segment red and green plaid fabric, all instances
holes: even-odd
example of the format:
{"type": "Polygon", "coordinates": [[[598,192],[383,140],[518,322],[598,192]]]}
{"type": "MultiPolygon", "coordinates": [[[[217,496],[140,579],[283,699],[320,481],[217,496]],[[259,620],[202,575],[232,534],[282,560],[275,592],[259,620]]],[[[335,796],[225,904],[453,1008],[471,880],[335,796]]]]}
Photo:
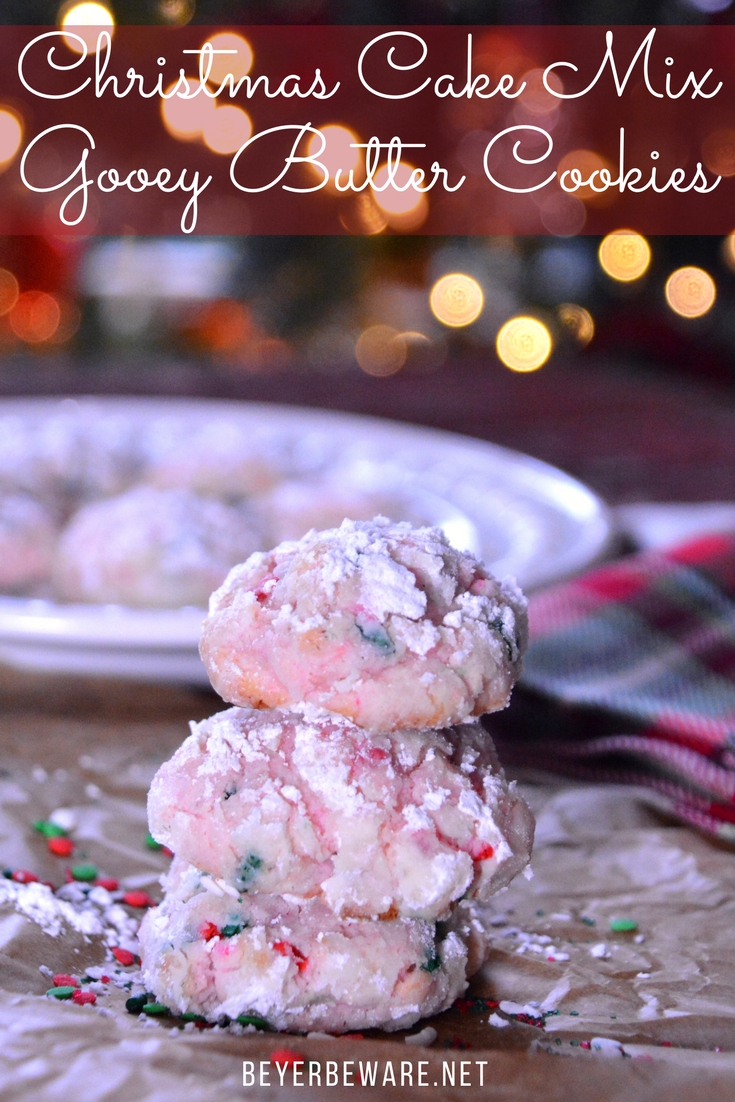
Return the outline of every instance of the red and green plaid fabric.
{"type": "Polygon", "coordinates": [[[590,779],[645,785],[663,808],[705,831],[735,842],[735,533],[707,536],[663,552],[647,552],[625,558],[530,598],[531,643],[511,708],[486,720],[505,763],[590,779]]]}

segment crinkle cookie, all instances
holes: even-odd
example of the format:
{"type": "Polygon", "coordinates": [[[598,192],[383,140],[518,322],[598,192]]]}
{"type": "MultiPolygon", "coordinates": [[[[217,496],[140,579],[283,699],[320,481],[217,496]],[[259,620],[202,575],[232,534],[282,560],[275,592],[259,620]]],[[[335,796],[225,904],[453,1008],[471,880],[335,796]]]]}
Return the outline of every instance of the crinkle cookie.
{"type": "Polygon", "coordinates": [[[383,514],[395,521],[409,521],[418,525],[427,523],[426,517],[419,518],[417,509],[406,497],[386,490],[381,491],[362,489],[356,486],[342,485],[336,478],[322,481],[292,478],[282,481],[271,490],[257,497],[254,503],[262,514],[272,544],[301,538],[312,529],[320,530],[338,526],[346,518],[354,520],[370,520],[377,514],[383,514]]]}
{"type": "Polygon", "coordinates": [[[147,912],[139,932],[144,982],[162,1003],[180,1012],[199,1013],[212,1020],[224,1014],[234,1018],[242,1014],[256,1014],[278,1030],[342,1032],[375,1027],[393,1030],[409,1027],[420,1018],[445,1010],[467,988],[468,950],[466,941],[478,937],[465,916],[454,929],[415,919],[339,919],[318,899],[304,900],[292,895],[239,894],[176,858],[164,883],[167,893],[163,903],[147,912]]]}
{"type": "Polygon", "coordinates": [[[179,420],[160,419],[148,426],[146,437],[148,456],[145,480],[160,489],[187,488],[205,495],[235,500],[270,489],[280,478],[283,459],[273,441],[227,419],[218,418],[195,426],[183,426],[179,420]]]}
{"type": "Polygon", "coordinates": [[[88,504],[75,514],[59,541],[55,573],[56,593],[66,600],[159,607],[179,607],[183,605],[204,605],[212,588],[220,583],[234,562],[251,553],[259,542],[259,535],[247,513],[216,500],[204,498],[185,490],[159,490],[140,486],[120,496],[88,504]]]}
{"type": "Polygon", "coordinates": [[[302,712],[231,709],[192,726],[192,735],[158,771],[148,796],[151,834],[179,856],[243,892],[290,893],[321,899],[337,916],[404,916],[432,920],[446,918],[451,904],[465,895],[484,901],[513,878],[529,860],[534,822],[523,800],[505,783],[487,733],[476,722],[441,731],[403,731],[398,734],[370,734],[339,716],[306,706],[302,712]]]}
{"type": "Polygon", "coordinates": [[[256,554],[232,571],[211,598],[201,640],[201,653],[215,689],[230,703],[268,708],[309,702],[347,716],[363,727],[378,731],[448,726],[507,705],[512,686],[518,675],[527,633],[526,600],[512,580],[496,581],[473,555],[453,549],[439,528],[414,528],[378,517],[372,522],[345,521],[338,529],[309,533],[298,542],[284,543],[269,552],[256,554]]]}
{"type": "Polygon", "coordinates": [[[32,585],[50,577],[57,536],[57,531],[47,509],[40,503],[28,495],[20,493],[5,493],[0,492],[0,592],[20,592],[32,585]]]}

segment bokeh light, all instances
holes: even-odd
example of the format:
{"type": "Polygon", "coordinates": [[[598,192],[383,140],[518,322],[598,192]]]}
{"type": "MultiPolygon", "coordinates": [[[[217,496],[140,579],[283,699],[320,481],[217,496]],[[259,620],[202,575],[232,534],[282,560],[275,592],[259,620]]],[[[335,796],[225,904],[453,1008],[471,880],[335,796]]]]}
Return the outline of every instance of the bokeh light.
{"type": "Polygon", "coordinates": [[[0,107],[0,168],[5,167],[14,157],[20,148],[23,132],[21,122],[15,112],[6,107],[0,107]]]}
{"type": "Polygon", "coordinates": [[[385,216],[375,203],[371,195],[367,192],[361,192],[345,205],[340,214],[340,223],[350,234],[372,236],[382,232],[386,229],[388,224],[385,216]]]}
{"type": "MultiPolygon", "coordinates": [[[[614,178],[615,172],[611,163],[597,152],[587,149],[577,149],[564,155],[559,162],[557,167],[560,183],[563,173],[577,169],[582,180],[588,180],[605,168],[610,174],[610,179],[614,178]]],[[[607,205],[615,200],[615,191],[611,187],[604,191],[596,191],[590,186],[580,186],[574,191],[569,193],[586,203],[599,206],[607,205]]],[[[573,186],[575,178],[567,175],[564,180],[564,187],[569,188],[573,186]]],[[[597,189],[601,187],[600,175],[594,177],[593,181],[597,189]]]]}
{"type": "Polygon", "coordinates": [[[72,298],[57,293],[54,297],[59,307],[59,321],[57,327],[47,340],[54,345],[64,344],[74,336],[80,327],[82,315],[79,305],[72,298]]]}
{"type": "Polygon", "coordinates": [[[726,264],[735,272],[735,230],[724,238],[722,244],[722,257],[726,264]]]}
{"type": "Polygon", "coordinates": [[[585,347],[593,338],[595,330],[593,318],[585,308],[577,304],[571,303],[564,303],[559,305],[557,312],[560,321],[566,330],[571,333],[581,347],[585,347]]]}
{"type": "Polygon", "coordinates": [[[214,54],[209,74],[210,82],[216,82],[219,86],[224,81],[228,74],[232,75],[236,83],[250,72],[254,59],[252,48],[246,39],[233,32],[220,32],[207,40],[214,50],[219,51],[235,51],[234,52],[214,54]]]}
{"type": "Polygon", "coordinates": [[[679,315],[686,318],[697,318],[707,313],[713,305],[716,297],[716,286],[711,276],[701,268],[694,266],[685,266],[674,271],[667,280],[665,291],[667,301],[672,310],[679,315]]]}
{"type": "MultiPolygon", "coordinates": [[[[164,125],[170,134],[179,140],[192,141],[201,136],[207,122],[217,109],[215,100],[200,91],[193,99],[186,99],[178,95],[172,95],[171,98],[161,100],[161,112],[164,125]]],[[[198,86],[198,77],[186,77],[190,89],[198,86]]],[[[178,82],[172,82],[165,90],[165,94],[170,94],[178,82]]]]}
{"type": "Polygon", "coordinates": [[[607,275],[619,282],[632,282],[642,277],[650,266],[651,254],[649,243],[643,236],[631,230],[618,230],[606,236],[601,242],[598,253],[599,263],[607,275]]]}
{"type": "Polygon", "coordinates": [[[221,154],[230,154],[235,152],[251,137],[253,130],[249,115],[241,108],[234,105],[217,106],[217,109],[206,117],[202,135],[204,142],[211,151],[221,154]]]}
{"type": "MultiPolygon", "coordinates": [[[[71,3],[62,7],[59,20],[59,24],[63,30],[69,30],[83,40],[89,52],[96,53],[99,30],[106,29],[112,34],[115,23],[113,15],[105,5],[94,2],[71,3]]],[[[70,36],[64,36],[64,44],[75,53],[84,53],[77,39],[70,36]]]]}
{"type": "Polygon", "coordinates": [[[441,323],[449,327],[456,328],[465,327],[475,322],[482,312],[484,304],[484,296],[480,284],[470,276],[463,273],[451,273],[440,278],[431,289],[429,301],[432,312],[441,323]]]}
{"type": "MultiPolygon", "coordinates": [[[[535,116],[542,116],[551,114],[559,108],[561,101],[546,90],[543,80],[544,68],[535,68],[526,72],[521,79],[527,86],[518,98],[526,111],[535,116]]],[[[561,94],[565,90],[562,81],[555,72],[551,72],[546,79],[554,91],[561,94]]]]}
{"type": "Polygon", "coordinates": [[[723,177],[729,177],[735,175],[735,130],[731,127],[722,127],[714,130],[707,135],[702,144],[702,153],[705,164],[712,172],[723,177]]]}
{"type": "MultiPolygon", "coordinates": [[[[307,146],[308,156],[315,156],[328,170],[330,178],[326,186],[333,185],[336,174],[340,171],[340,182],[343,186],[349,175],[350,170],[356,170],[361,163],[361,150],[355,147],[360,138],[351,130],[340,124],[329,124],[318,128],[327,143],[320,154],[321,140],[317,134],[312,134],[307,146]]],[[[323,173],[315,166],[310,166],[313,172],[321,177],[323,173]]]]}
{"type": "Polygon", "coordinates": [[[161,18],[168,23],[180,26],[186,25],[192,19],[195,12],[195,4],[194,0],[159,0],[158,9],[161,18]]]}
{"type": "Polygon", "coordinates": [[[56,297],[45,292],[32,290],[21,293],[8,316],[10,327],[17,337],[29,343],[39,343],[49,340],[58,329],[61,317],[60,307],[56,297]]]}
{"type": "Polygon", "coordinates": [[[360,367],[368,374],[378,377],[389,376],[399,371],[406,361],[408,350],[406,339],[394,328],[386,325],[374,325],[363,331],[358,338],[355,345],[355,357],[360,367]]]}
{"type": "Polygon", "coordinates": [[[526,316],[518,316],[507,321],[499,330],[496,340],[497,355],[506,366],[517,372],[531,372],[540,368],[548,359],[552,350],[552,339],[548,328],[537,318],[526,316]]]}
{"type": "MultiPolygon", "coordinates": [[[[391,185],[382,191],[373,190],[374,201],[384,214],[389,225],[394,228],[408,232],[417,228],[424,222],[428,214],[429,204],[425,193],[417,191],[414,187],[407,187],[405,191],[397,190],[406,186],[416,168],[402,161],[394,170],[393,176],[396,186],[391,185]]],[[[389,178],[388,165],[382,165],[374,175],[374,184],[378,187],[384,186],[389,178]]]]}
{"type": "Polygon", "coordinates": [[[4,268],[0,268],[0,317],[5,315],[10,312],[17,302],[19,295],[19,287],[17,279],[11,272],[4,268]]]}

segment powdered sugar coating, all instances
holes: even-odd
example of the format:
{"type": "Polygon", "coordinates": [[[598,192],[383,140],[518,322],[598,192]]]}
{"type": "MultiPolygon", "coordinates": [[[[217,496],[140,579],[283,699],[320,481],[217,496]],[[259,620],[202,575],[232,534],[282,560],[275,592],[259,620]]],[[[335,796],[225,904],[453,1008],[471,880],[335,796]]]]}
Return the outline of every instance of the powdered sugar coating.
{"type": "Polygon", "coordinates": [[[489,736],[475,723],[443,731],[404,731],[399,734],[370,734],[343,718],[307,706],[302,712],[231,709],[192,726],[192,734],[155,776],[149,795],[149,824],[154,837],[186,860],[244,892],[289,893],[321,899],[334,913],[344,916],[404,916],[435,920],[448,917],[450,905],[465,895],[484,900],[510,880],[529,860],[533,830],[530,812],[501,775],[489,736]]]}
{"type": "Polygon", "coordinates": [[[350,484],[349,475],[321,481],[295,478],[283,480],[272,489],[254,499],[254,504],[263,515],[265,527],[272,544],[299,539],[312,529],[321,530],[338,526],[346,518],[366,521],[381,513],[395,521],[408,520],[418,525],[427,523],[425,517],[419,518],[416,506],[405,496],[385,490],[364,489],[350,484]]]}
{"type": "Polygon", "coordinates": [[[439,528],[414,528],[378,517],[370,522],[344,521],[338,529],[309,533],[298,542],[284,543],[269,552],[256,554],[230,572],[223,585],[212,595],[201,641],[201,653],[215,689],[230,703],[268,708],[309,702],[349,717],[363,727],[378,731],[447,726],[507,705],[512,686],[518,675],[527,633],[526,600],[512,580],[497,582],[474,556],[453,549],[439,528]]]}
{"type": "Polygon", "coordinates": [[[0,592],[22,592],[34,584],[50,577],[57,538],[57,530],[48,509],[28,495],[20,493],[4,493],[0,492],[0,592]]]}
{"type": "Polygon", "coordinates": [[[189,489],[201,494],[233,501],[267,490],[280,479],[283,459],[274,441],[258,435],[229,419],[217,418],[195,426],[182,426],[178,420],[161,418],[148,426],[145,444],[148,455],[144,480],[161,489],[189,489]]]}
{"type": "Polygon", "coordinates": [[[262,894],[235,895],[214,891],[199,871],[176,858],[164,884],[166,895],[163,904],[147,913],[139,930],[144,982],[159,1000],[177,1011],[201,1013],[211,1020],[223,1015],[257,1014],[275,1029],[297,1031],[314,1029],[339,1032],[376,1027],[393,1030],[409,1027],[420,1018],[446,1009],[467,987],[468,950],[462,935],[463,923],[456,930],[420,920],[337,919],[321,900],[262,894]]]}
{"type": "Polygon", "coordinates": [[[184,490],[158,490],[141,486],[120,496],[88,504],[78,511],[61,537],[55,569],[55,589],[62,599],[158,607],[205,604],[211,589],[221,581],[233,563],[256,548],[260,537],[249,516],[240,510],[184,490]]]}

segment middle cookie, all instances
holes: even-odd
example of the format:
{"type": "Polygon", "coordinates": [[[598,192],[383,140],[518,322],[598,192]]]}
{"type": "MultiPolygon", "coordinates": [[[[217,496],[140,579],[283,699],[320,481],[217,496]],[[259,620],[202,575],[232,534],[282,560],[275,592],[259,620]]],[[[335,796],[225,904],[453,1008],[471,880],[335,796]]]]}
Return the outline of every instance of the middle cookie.
{"type": "Polygon", "coordinates": [[[149,818],[152,835],[186,861],[242,893],[257,892],[321,898],[338,917],[404,916],[435,921],[446,917],[451,903],[467,895],[483,902],[512,879],[529,860],[533,831],[531,812],[501,774],[489,736],[476,722],[447,729],[371,734],[344,718],[307,705],[298,710],[230,709],[192,726],[192,734],[156,774],[149,794],[149,818]]]}

